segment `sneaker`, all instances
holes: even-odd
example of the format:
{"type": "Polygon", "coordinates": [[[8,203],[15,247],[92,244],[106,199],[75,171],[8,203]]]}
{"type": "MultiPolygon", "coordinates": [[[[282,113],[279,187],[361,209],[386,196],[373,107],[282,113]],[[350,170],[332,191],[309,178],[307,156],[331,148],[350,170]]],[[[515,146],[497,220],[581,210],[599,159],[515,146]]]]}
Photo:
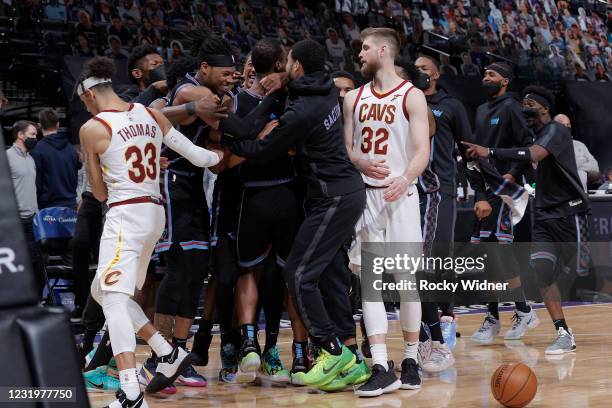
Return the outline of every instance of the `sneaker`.
{"type": "Polygon", "coordinates": [[[200,374],[194,369],[192,365],[189,365],[177,379],[178,383],[185,386],[194,387],[207,387],[207,381],[205,377],[200,374]]]}
{"type": "Polygon", "coordinates": [[[187,352],[178,346],[174,346],[172,352],[167,355],[157,357],[157,365],[155,375],[150,381],[146,388],[146,393],[154,393],[159,392],[174,382],[179,375],[186,370],[191,363],[191,357],[187,352]]]}
{"type": "MultiPolygon", "coordinates": [[[[154,358],[148,357],[144,362],[138,374],[139,383],[145,387],[146,387],[154,376],[155,371],[156,373],[157,365],[154,358]]],[[[177,392],[177,388],[172,384],[160,391],[161,394],[172,395],[177,392]]]]}
{"type": "Polygon", "coordinates": [[[112,357],[109,361],[107,373],[107,375],[118,379],[119,377],[119,371],[114,357],[112,357]]]}
{"type": "Polygon", "coordinates": [[[304,376],[304,384],[312,386],[322,386],[332,381],[341,371],[349,368],[355,363],[356,359],[355,355],[345,346],[341,346],[341,355],[333,355],[321,348],[316,359],[314,364],[311,368],[304,376]]]}
{"type": "Polygon", "coordinates": [[[70,318],[71,323],[80,323],[82,320],[83,308],[79,306],[77,306],[71,311],[70,318]]]}
{"type": "Polygon", "coordinates": [[[119,389],[116,393],[116,400],[112,402],[104,408],[148,408],[148,404],[144,398],[144,394],[141,392],[138,397],[134,400],[128,400],[123,390],[119,389]]]}
{"type": "Polygon", "coordinates": [[[484,343],[493,343],[494,339],[499,333],[501,328],[501,324],[499,320],[495,319],[490,313],[487,313],[483,322],[481,326],[472,336],[472,340],[484,343]]]}
{"type": "Polygon", "coordinates": [[[105,392],[117,392],[120,387],[120,383],[118,379],[107,374],[108,366],[101,366],[93,370],[83,373],[83,376],[86,388],[88,392],[98,393],[105,392]]]}
{"type": "Polygon", "coordinates": [[[294,385],[305,385],[304,381],[304,377],[308,371],[308,366],[307,359],[303,357],[296,357],[293,361],[291,372],[290,371],[291,383],[294,385]]]}
{"type": "Polygon", "coordinates": [[[92,350],[87,353],[85,357],[85,367],[87,367],[93,358],[94,354],[95,355],[97,348],[97,346],[95,346],[92,350]]]}
{"type": "Polygon", "coordinates": [[[533,308],[528,312],[522,312],[516,309],[512,319],[513,323],[511,329],[507,331],[504,337],[505,340],[519,340],[528,329],[536,328],[539,324],[539,320],[537,314],[533,308]]]}
{"type": "Polygon", "coordinates": [[[454,350],[456,343],[456,336],[457,338],[456,330],[457,326],[455,318],[452,316],[440,316],[440,325],[444,341],[448,346],[450,350],[454,350]]]}
{"type": "Polygon", "coordinates": [[[432,345],[431,353],[429,359],[421,362],[421,365],[424,371],[428,373],[437,373],[445,370],[449,368],[454,364],[455,360],[453,355],[449,348],[446,344],[441,344],[440,342],[434,341],[432,345]]]}
{"type": "Polygon", "coordinates": [[[236,348],[233,344],[229,343],[222,347],[220,351],[222,366],[221,370],[219,372],[219,381],[227,383],[233,384],[237,382],[236,377],[237,369],[238,369],[236,348]]]}
{"type": "Polygon", "coordinates": [[[432,341],[429,337],[425,342],[420,342],[419,340],[418,349],[418,361],[422,364],[430,359],[431,352],[432,348],[432,341]]]}
{"type": "Polygon", "coordinates": [[[245,339],[241,347],[239,354],[239,368],[241,372],[248,373],[255,373],[261,364],[261,358],[259,354],[259,350],[255,341],[251,339],[245,339]]]}
{"type": "Polygon", "coordinates": [[[561,354],[574,352],[576,348],[575,340],[571,329],[566,330],[562,327],[560,327],[557,332],[557,336],[553,343],[546,349],[545,354],[548,355],[557,355],[561,354]]]}
{"type": "Polygon", "coordinates": [[[212,339],[212,334],[208,333],[202,333],[198,330],[194,336],[193,346],[191,351],[192,359],[192,365],[197,366],[207,366],[209,358],[208,352],[212,339]]]}
{"type": "Polygon", "coordinates": [[[394,371],[393,362],[389,361],[389,367],[387,370],[379,364],[375,364],[372,368],[371,375],[368,381],[354,391],[355,395],[362,397],[374,397],[379,396],[385,393],[389,393],[395,391],[401,387],[401,382],[397,377],[394,371]]]}
{"type": "Polygon", "coordinates": [[[330,392],[343,390],[349,386],[362,383],[370,379],[371,372],[363,359],[360,363],[356,363],[347,370],[343,370],[340,374],[329,383],[323,386],[319,387],[320,390],[330,392]]]}
{"type": "Polygon", "coordinates": [[[274,346],[264,353],[260,370],[259,375],[262,378],[274,382],[283,382],[287,383],[290,382],[290,372],[284,367],[280,358],[277,346],[274,346]]]}
{"type": "Polygon", "coordinates": [[[417,362],[413,359],[403,359],[401,366],[401,374],[400,378],[401,384],[400,388],[405,389],[412,390],[421,388],[421,379],[419,373],[419,366],[417,362]]]}

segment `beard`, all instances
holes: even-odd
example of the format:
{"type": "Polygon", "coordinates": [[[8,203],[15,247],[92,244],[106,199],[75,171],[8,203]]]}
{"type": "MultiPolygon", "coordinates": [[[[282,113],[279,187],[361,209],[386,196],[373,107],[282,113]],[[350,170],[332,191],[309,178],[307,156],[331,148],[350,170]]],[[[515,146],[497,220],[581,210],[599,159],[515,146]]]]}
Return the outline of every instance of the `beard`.
{"type": "Polygon", "coordinates": [[[378,64],[374,63],[362,63],[360,70],[361,74],[366,78],[370,78],[374,76],[374,73],[378,70],[379,66],[378,64]]]}

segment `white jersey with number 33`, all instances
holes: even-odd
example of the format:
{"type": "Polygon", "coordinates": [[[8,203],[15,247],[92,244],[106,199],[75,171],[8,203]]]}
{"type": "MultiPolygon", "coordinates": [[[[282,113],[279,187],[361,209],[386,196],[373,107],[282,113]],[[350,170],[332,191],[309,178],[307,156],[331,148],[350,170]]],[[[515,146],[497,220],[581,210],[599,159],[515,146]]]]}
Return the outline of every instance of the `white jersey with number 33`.
{"type": "Polygon", "coordinates": [[[386,180],[373,179],[362,174],[365,184],[372,186],[384,186],[390,178],[398,177],[403,174],[411,158],[412,153],[408,115],[404,107],[407,95],[414,87],[410,81],[404,81],[392,90],[382,94],[375,90],[372,82],[366,84],[359,89],[353,109],[354,129],[355,133],[353,151],[360,157],[372,160],[384,160],[391,173],[386,180]]]}
{"type": "Polygon", "coordinates": [[[108,190],[108,204],[145,196],[160,197],[159,176],[159,160],[163,137],[163,133],[153,115],[145,106],[132,103],[127,111],[102,111],[93,118],[105,125],[111,134],[111,141],[106,151],[99,156],[102,168],[103,178],[108,190]]]}

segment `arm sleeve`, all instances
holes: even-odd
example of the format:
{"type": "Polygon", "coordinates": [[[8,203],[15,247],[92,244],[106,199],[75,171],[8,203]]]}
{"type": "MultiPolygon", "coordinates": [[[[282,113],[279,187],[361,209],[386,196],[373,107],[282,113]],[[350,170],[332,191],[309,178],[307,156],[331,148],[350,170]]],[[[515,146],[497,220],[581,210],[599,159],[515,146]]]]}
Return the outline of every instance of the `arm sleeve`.
{"type": "Polygon", "coordinates": [[[194,165],[198,167],[208,167],[213,166],[219,163],[220,159],[218,154],[195,145],[181,133],[172,127],[164,136],[163,139],[164,144],[177,153],[184,157],[194,165]]]}
{"type": "Polygon", "coordinates": [[[219,130],[229,138],[234,140],[241,139],[255,139],[269,120],[270,113],[278,96],[274,94],[263,99],[261,103],[253,110],[249,114],[242,118],[236,114],[230,113],[228,117],[220,121],[219,130]]]}
{"type": "Polygon", "coordinates": [[[562,134],[553,126],[549,126],[545,133],[540,136],[534,143],[542,147],[548,151],[552,155],[557,159],[564,149],[567,148],[567,140],[565,140],[562,134]]]}
{"type": "MultiPolygon", "coordinates": [[[[526,147],[533,144],[533,136],[527,125],[523,116],[517,106],[510,109],[510,117],[511,129],[513,133],[514,145],[516,147],[526,147]]],[[[509,172],[517,181],[520,177],[531,164],[528,162],[516,162],[511,165],[509,172]]]]}
{"type": "Polygon", "coordinates": [[[266,162],[286,154],[289,149],[300,143],[306,135],[308,128],[298,116],[294,110],[291,109],[286,111],[280,119],[280,124],[271,133],[261,140],[244,140],[246,139],[233,140],[226,135],[223,136],[223,142],[226,143],[231,152],[237,155],[248,159],[254,163],[259,163],[266,162]]]}

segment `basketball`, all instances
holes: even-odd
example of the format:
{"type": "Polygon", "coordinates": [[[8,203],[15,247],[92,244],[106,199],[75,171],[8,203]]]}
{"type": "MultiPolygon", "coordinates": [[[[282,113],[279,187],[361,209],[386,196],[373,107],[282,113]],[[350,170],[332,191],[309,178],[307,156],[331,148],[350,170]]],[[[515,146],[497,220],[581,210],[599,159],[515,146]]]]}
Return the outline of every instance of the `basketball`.
{"type": "Polygon", "coordinates": [[[522,363],[516,364],[505,364],[498,367],[493,374],[491,378],[491,391],[495,399],[503,405],[512,408],[521,408],[527,406],[532,400],[536,394],[537,390],[537,379],[535,373],[526,365],[522,363]]]}

